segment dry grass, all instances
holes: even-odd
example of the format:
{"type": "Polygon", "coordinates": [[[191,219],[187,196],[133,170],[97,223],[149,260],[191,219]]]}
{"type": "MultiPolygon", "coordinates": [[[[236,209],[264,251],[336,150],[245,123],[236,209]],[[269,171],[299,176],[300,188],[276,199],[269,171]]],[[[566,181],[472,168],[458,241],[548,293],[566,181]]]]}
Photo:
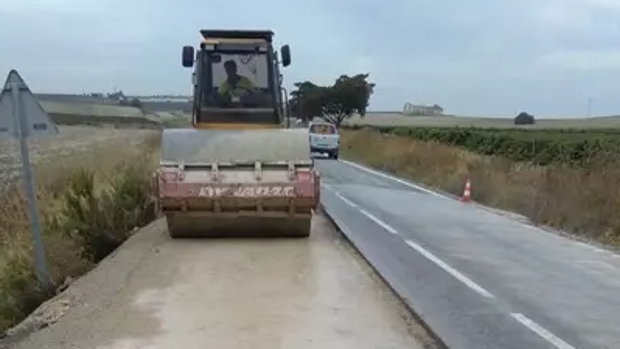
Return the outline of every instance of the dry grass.
{"type": "Polygon", "coordinates": [[[343,155],[366,164],[460,196],[463,191],[467,177],[471,177],[474,200],[486,205],[523,214],[537,223],[548,225],[619,247],[620,243],[620,218],[617,214],[620,209],[620,162],[617,157],[596,159],[587,169],[572,169],[560,167],[534,167],[514,163],[504,159],[479,156],[463,150],[432,142],[422,142],[407,138],[380,134],[371,130],[348,131],[341,130],[343,155]]]}
{"type": "MultiPolygon", "coordinates": [[[[75,183],[76,174],[81,172],[93,174],[97,192],[109,187],[112,180],[126,173],[126,168],[139,168],[143,170],[146,177],[153,168],[158,149],[159,135],[158,131],[148,131],[134,130],[129,137],[124,137],[122,141],[114,137],[105,142],[92,142],[90,146],[70,149],[49,161],[39,161],[35,170],[39,205],[49,270],[55,286],[61,285],[67,277],[76,277],[92,267],[92,262],[85,258],[83,254],[84,247],[82,242],[65,229],[69,220],[67,214],[67,189],[75,183]]],[[[21,180],[17,180],[20,184],[5,191],[0,199],[0,333],[22,319],[50,295],[41,292],[33,277],[32,240],[26,201],[23,194],[21,180]]],[[[102,128],[101,132],[114,132],[102,128]]]]}

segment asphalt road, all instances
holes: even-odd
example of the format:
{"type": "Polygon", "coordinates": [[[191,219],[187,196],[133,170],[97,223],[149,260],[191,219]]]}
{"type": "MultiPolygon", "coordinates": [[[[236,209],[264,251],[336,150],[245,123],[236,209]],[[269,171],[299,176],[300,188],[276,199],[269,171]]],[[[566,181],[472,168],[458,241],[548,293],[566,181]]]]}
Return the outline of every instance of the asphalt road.
{"type": "Polygon", "coordinates": [[[322,200],[327,212],[365,257],[450,348],[467,349],[500,348],[504,349],[573,348],[620,348],[620,256],[555,234],[546,232],[483,208],[438,195],[404,181],[342,161],[318,160],[324,186],[322,200]]]}
{"type": "Polygon", "coordinates": [[[411,316],[408,310],[342,236],[325,216],[317,214],[313,222],[313,231],[309,239],[195,239],[173,240],[167,236],[165,221],[159,220],[136,234],[94,270],[78,280],[65,292],[45,306],[38,317],[55,319],[54,324],[11,344],[5,341],[7,347],[17,349],[58,349],[62,348],[125,349],[133,348],[166,349],[265,349],[288,348],[311,349],[338,348],[414,349],[431,348],[432,340],[411,316]]]}

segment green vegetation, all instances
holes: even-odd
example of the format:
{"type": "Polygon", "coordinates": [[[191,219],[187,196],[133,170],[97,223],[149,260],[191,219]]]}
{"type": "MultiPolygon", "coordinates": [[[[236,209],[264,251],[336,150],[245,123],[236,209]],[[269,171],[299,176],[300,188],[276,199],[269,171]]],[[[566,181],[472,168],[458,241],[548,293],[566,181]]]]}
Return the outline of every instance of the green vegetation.
{"type": "Polygon", "coordinates": [[[345,120],[351,117],[355,113],[364,116],[369,103],[369,99],[374,90],[375,84],[367,81],[369,74],[358,74],[351,77],[342,74],[331,86],[323,86],[315,84],[309,81],[295,83],[296,90],[291,92],[290,108],[293,114],[306,120],[310,120],[314,117],[319,117],[336,125],[340,125],[345,120]]]}
{"type": "Polygon", "coordinates": [[[119,101],[119,105],[124,106],[128,106],[133,107],[139,109],[143,112],[144,112],[143,107],[143,103],[137,98],[133,98],[130,100],[124,100],[119,101]]]}
{"type": "MultiPolygon", "coordinates": [[[[38,168],[37,173],[44,173],[53,180],[44,182],[37,188],[43,225],[44,240],[50,275],[55,289],[61,286],[68,279],[82,275],[134,233],[136,228],[144,226],[155,218],[152,201],[151,180],[158,148],[158,133],[122,151],[123,145],[113,146],[84,156],[97,156],[97,162],[92,164],[73,156],[72,161],[82,165],[77,167],[66,166],[38,168]]],[[[44,301],[54,295],[55,290],[43,290],[34,276],[32,244],[25,197],[17,188],[3,194],[0,207],[0,334],[25,318],[44,301]]]]}
{"type": "Polygon", "coordinates": [[[118,247],[130,236],[134,228],[144,226],[154,219],[154,208],[151,201],[149,175],[142,164],[132,164],[123,168],[121,173],[108,183],[109,187],[97,191],[94,174],[87,170],[81,169],[70,178],[67,188],[63,195],[60,219],[54,222],[52,226],[53,230],[63,232],[80,244],[82,257],[90,262],[97,263],[118,247]]]}
{"type": "Polygon", "coordinates": [[[536,123],[536,120],[534,116],[525,112],[521,112],[515,117],[514,122],[515,125],[532,125],[536,123]]]}
{"type": "MultiPolygon", "coordinates": [[[[545,165],[560,163],[583,167],[601,154],[605,153],[616,152],[620,150],[620,129],[610,129],[583,130],[575,129],[536,129],[532,130],[516,129],[469,128],[405,127],[371,126],[376,130],[382,133],[409,137],[422,141],[434,141],[453,146],[461,147],[480,155],[499,156],[513,161],[524,162],[531,162],[537,165],[545,165]]],[[[363,126],[354,126],[348,128],[357,129],[363,126]]]]}

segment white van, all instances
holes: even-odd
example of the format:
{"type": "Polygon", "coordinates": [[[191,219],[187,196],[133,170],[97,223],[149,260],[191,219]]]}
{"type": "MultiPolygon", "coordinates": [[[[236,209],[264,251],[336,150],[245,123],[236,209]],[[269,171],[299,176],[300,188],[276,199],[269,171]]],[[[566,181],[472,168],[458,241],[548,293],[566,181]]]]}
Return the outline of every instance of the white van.
{"type": "Polygon", "coordinates": [[[323,121],[314,121],[309,123],[309,137],[311,153],[320,153],[327,154],[328,158],[338,159],[339,155],[340,137],[337,128],[331,123],[323,121]]]}

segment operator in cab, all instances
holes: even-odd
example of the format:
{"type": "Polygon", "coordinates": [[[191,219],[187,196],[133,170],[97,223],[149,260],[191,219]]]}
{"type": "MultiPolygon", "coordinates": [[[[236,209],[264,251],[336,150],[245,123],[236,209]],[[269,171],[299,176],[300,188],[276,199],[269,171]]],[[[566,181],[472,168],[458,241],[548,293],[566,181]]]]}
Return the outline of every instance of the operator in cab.
{"type": "Polygon", "coordinates": [[[224,67],[227,75],[227,79],[220,85],[219,90],[219,94],[222,96],[239,97],[247,95],[254,89],[254,85],[251,80],[246,77],[242,75],[238,74],[236,61],[232,60],[228,60],[224,63],[224,67]]]}

